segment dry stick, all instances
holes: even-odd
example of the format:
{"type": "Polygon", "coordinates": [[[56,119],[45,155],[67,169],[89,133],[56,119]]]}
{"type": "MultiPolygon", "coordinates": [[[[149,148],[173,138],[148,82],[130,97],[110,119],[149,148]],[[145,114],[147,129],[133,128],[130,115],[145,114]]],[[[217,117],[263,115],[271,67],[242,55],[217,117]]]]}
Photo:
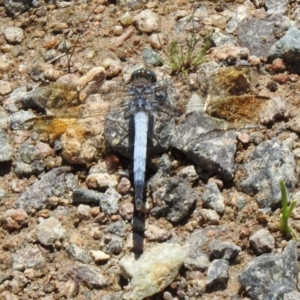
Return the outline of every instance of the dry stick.
{"type": "Polygon", "coordinates": [[[82,28],[79,33],[76,39],[74,46],[73,46],[71,54],[68,57],[68,73],[71,73],[70,68],[71,68],[70,63],[71,65],[71,59],[74,53],[80,38],[83,32],[83,30],[85,27],[85,26],[90,18],[91,16],[99,5],[101,5],[99,4],[101,3],[97,4],[94,8],[89,14],[87,18],[83,24],[82,28]]]}

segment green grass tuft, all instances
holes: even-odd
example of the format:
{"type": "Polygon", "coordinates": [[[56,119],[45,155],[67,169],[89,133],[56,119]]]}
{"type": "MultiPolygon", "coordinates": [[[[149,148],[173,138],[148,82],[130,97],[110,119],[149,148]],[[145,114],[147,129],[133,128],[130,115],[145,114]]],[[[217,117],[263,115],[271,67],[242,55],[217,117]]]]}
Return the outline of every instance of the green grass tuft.
{"type": "Polygon", "coordinates": [[[289,227],[288,221],[295,207],[297,201],[295,200],[291,201],[290,205],[288,206],[289,199],[288,198],[286,187],[283,181],[281,179],[280,184],[280,185],[282,200],[282,212],[280,216],[280,229],[283,234],[288,237],[291,236],[295,238],[295,239],[299,241],[299,238],[294,230],[290,225],[289,227]]]}
{"type": "Polygon", "coordinates": [[[205,61],[205,55],[207,51],[211,46],[210,37],[212,35],[208,34],[204,39],[204,45],[201,47],[200,45],[201,39],[196,37],[194,29],[191,34],[186,37],[182,43],[176,40],[171,42],[166,48],[163,48],[159,38],[159,41],[163,49],[163,52],[167,60],[161,60],[161,63],[165,64],[170,67],[173,71],[173,73],[180,73],[186,75],[190,72],[194,70],[201,64],[205,61]]]}

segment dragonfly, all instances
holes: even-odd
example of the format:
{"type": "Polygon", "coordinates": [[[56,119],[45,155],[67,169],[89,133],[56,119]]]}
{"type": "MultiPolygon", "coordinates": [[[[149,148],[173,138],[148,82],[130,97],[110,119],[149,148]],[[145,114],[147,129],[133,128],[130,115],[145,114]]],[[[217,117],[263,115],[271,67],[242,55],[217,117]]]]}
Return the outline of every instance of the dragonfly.
{"type": "MultiPolygon", "coordinates": [[[[175,90],[167,80],[158,80],[154,71],[144,68],[140,68],[132,72],[128,85],[104,84],[100,83],[102,96],[107,95],[110,101],[103,101],[92,94],[83,105],[79,95],[75,87],[64,83],[52,83],[51,85],[38,87],[34,92],[34,101],[49,114],[28,120],[26,123],[46,139],[54,141],[69,132],[69,136],[74,136],[82,143],[92,136],[92,143],[96,144],[97,151],[105,143],[123,156],[132,157],[132,151],[129,145],[133,144],[133,165],[135,200],[136,209],[141,210],[143,203],[143,193],[145,185],[145,177],[148,142],[152,142],[152,148],[159,147],[162,151],[168,147],[168,141],[175,129],[174,116],[178,114],[179,104],[175,90]],[[129,128],[133,128],[134,135],[128,134],[129,128]],[[96,121],[87,122],[91,117],[96,117],[96,121]]],[[[214,117],[224,119],[238,127],[248,123],[258,122],[259,114],[266,106],[268,97],[249,95],[230,95],[223,96],[208,96],[204,106],[204,111],[214,117]]],[[[202,104],[193,104],[191,111],[197,110],[202,104]]],[[[237,77],[240,83],[241,74],[237,73],[237,77]]],[[[229,88],[230,92],[237,89],[229,88]]],[[[228,90],[228,83],[225,88],[228,90]]]]}
{"type": "MultiPolygon", "coordinates": [[[[109,91],[112,87],[119,90],[114,94],[114,98],[119,98],[115,101],[105,102],[102,107],[97,107],[100,111],[91,113],[91,109],[86,109],[86,103],[82,106],[79,100],[79,95],[75,87],[64,83],[56,83],[46,86],[41,86],[36,89],[33,94],[33,98],[36,104],[45,109],[48,114],[30,119],[25,122],[27,128],[33,127],[34,131],[40,134],[42,139],[49,140],[53,142],[57,140],[63,133],[70,131],[82,142],[90,136],[94,136],[99,132],[99,128],[103,128],[106,139],[109,145],[114,148],[119,147],[119,152],[124,155],[124,151],[128,151],[128,144],[131,138],[128,134],[121,133],[122,129],[132,125],[134,134],[133,141],[134,148],[133,153],[133,169],[135,200],[135,206],[138,211],[143,207],[143,195],[145,184],[146,161],[147,157],[148,141],[155,134],[152,132],[154,124],[155,113],[165,113],[169,115],[166,110],[170,106],[170,93],[168,93],[168,86],[164,83],[158,80],[156,74],[152,70],[144,68],[140,68],[132,72],[128,87],[120,89],[114,85],[106,87],[109,91]],[[97,129],[87,128],[86,123],[78,121],[78,117],[83,120],[95,116],[102,119],[92,125],[97,129]],[[110,106],[120,106],[115,110],[110,106]]],[[[108,94],[104,87],[102,91],[108,94]]],[[[158,145],[158,137],[155,137],[158,145]]]]}

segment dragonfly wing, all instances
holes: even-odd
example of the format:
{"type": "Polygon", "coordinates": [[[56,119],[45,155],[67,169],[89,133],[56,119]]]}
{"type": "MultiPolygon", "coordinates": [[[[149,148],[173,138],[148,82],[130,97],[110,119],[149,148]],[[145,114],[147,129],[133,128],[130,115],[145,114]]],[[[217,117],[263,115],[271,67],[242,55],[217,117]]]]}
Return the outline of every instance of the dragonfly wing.
{"type": "Polygon", "coordinates": [[[34,91],[32,95],[35,103],[46,110],[59,109],[59,108],[68,107],[80,104],[79,99],[79,95],[76,89],[76,86],[74,85],[58,82],[53,82],[55,83],[46,84],[38,86],[34,91]]]}
{"type": "Polygon", "coordinates": [[[32,118],[24,122],[24,129],[28,129],[26,130],[32,129],[37,133],[38,133],[41,140],[54,142],[54,140],[58,139],[67,129],[70,125],[74,124],[78,121],[77,120],[76,118],[69,117],[61,118],[54,116],[42,116],[38,117],[32,118]]]}
{"type": "Polygon", "coordinates": [[[268,97],[252,95],[243,95],[241,96],[215,97],[208,97],[208,100],[206,104],[206,113],[214,117],[226,120],[238,126],[242,126],[248,124],[258,124],[262,113],[270,103],[271,99],[268,97]]]}

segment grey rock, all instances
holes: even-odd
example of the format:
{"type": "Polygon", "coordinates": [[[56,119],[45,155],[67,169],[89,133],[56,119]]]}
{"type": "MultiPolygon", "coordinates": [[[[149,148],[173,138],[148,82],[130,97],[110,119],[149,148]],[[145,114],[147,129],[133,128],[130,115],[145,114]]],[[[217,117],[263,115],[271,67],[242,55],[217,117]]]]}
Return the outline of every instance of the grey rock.
{"type": "Polygon", "coordinates": [[[235,245],[235,244],[228,242],[213,241],[210,245],[210,250],[212,255],[215,259],[219,259],[232,260],[236,258],[241,251],[241,247],[235,245]]]}
{"type": "Polygon", "coordinates": [[[32,1],[33,0],[4,0],[4,2],[3,3],[5,8],[8,15],[16,16],[30,9],[32,1]]]}
{"type": "Polygon", "coordinates": [[[9,44],[19,44],[23,41],[24,37],[24,32],[21,28],[17,27],[8,27],[2,31],[6,40],[9,44]]]}
{"type": "Polygon", "coordinates": [[[210,264],[209,256],[207,254],[203,253],[198,253],[197,255],[195,254],[194,256],[190,255],[186,259],[184,263],[185,267],[189,270],[196,271],[203,271],[207,270],[210,264]]]}
{"type": "Polygon", "coordinates": [[[59,206],[52,211],[52,216],[56,218],[61,218],[61,216],[65,216],[65,217],[69,216],[71,211],[71,207],[63,206],[59,206]]]}
{"type": "Polygon", "coordinates": [[[61,241],[67,238],[67,233],[66,231],[62,226],[58,219],[54,218],[55,217],[50,217],[50,218],[43,220],[42,221],[37,227],[36,232],[37,240],[42,244],[47,246],[54,245],[56,241],[61,241]]]}
{"type": "Polygon", "coordinates": [[[9,96],[3,103],[3,105],[4,109],[10,113],[14,113],[18,111],[19,111],[20,108],[27,108],[32,107],[34,106],[34,102],[32,96],[32,92],[27,92],[27,91],[26,87],[21,87],[12,91],[12,92],[9,96]]]}
{"type": "Polygon", "coordinates": [[[41,150],[34,145],[30,144],[30,142],[26,142],[20,146],[16,157],[16,161],[15,168],[14,170],[17,175],[23,176],[42,173],[46,167],[46,163],[44,159],[44,155],[42,154],[41,150]]]}
{"type": "Polygon", "coordinates": [[[45,267],[46,263],[45,259],[37,245],[31,245],[25,245],[25,247],[19,249],[13,254],[12,263],[12,268],[15,270],[23,271],[28,268],[32,268],[36,270],[39,270],[45,267]]]}
{"type": "Polygon", "coordinates": [[[21,55],[25,54],[26,50],[20,45],[16,45],[11,49],[11,53],[15,58],[21,55]]]}
{"type": "Polygon", "coordinates": [[[156,52],[154,51],[150,48],[147,48],[143,50],[143,59],[145,63],[145,65],[149,67],[153,67],[157,66],[162,65],[162,61],[163,61],[162,57],[156,52]]]}
{"type": "Polygon", "coordinates": [[[51,49],[46,51],[45,52],[43,55],[44,59],[46,62],[56,57],[57,55],[58,57],[58,53],[55,49],[51,49]]]}
{"type": "Polygon", "coordinates": [[[225,208],[224,199],[216,184],[214,183],[208,183],[205,187],[204,191],[202,195],[202,200],[205,207],[211,208],[213,209],[220,214],[223,214],[225,208]]]}
{"type": "Polygon", "coordinates": [[[153,198],[157,205],[151,210],[151,214],[157,217],[165,216],[168,221],[174,222],[178,222],[188,215],[190,209],[197,199],[198,195],[196,191],[191,188],[189,183],[185,180],[178,177],[172,177],[158,181],[159,188],[157,188],[153,194],[153,198]]]}
{"type": "Polygon", "coordinates": [[[6,132],[4,130],[0,129],[0,162],[6,162],[11,160],[13,156],[14,152],[13,153],[13,148],[9,143],[8,136],[6,132]]]}
{"type": "Polygon", "coordinates": [[[274,23],[265,21],[254,18],[246,18],[240,22],[237,28],[237,35],[238,41],[240,46],[245,47],[249,49],[251,55],[254,55],[260,57],[267,57],[270,49],[276,41],[273,31],[274,31],[274,23]],[[265,37],[268,37],[267,41],[265,37]]]}
{"type": "Polygon", "coordinates": [[[124,237],[126,232],[126,224],[121,218],[115,222],[112,222],[104,231],[105,233],[109,232],[115,235],[122,237],[124,237]]]}
{"type": "Polygon", "coordinates": [[[235,164],[234,157],[236,149],[236,132],[227,122],[211,117],[206,114],[196,113],[198,114],[193,113],[187,118],[185,122],[177,127],[173,135],[171,142],[173,147],[181,151],[198,166],[208,172],[220,174],[224,179],[229,180],[232,178],[235,170],[235,164]]]}
{"type": "Polygon", "coordinates": [[[256,232],[250,237],[249,242],[252,247],[256,253],[256,254],[260,254],[259,255],[267,252],[271,252],[275,247],[275,240],[274,238],[268,230],[263,228],[264,229],[261,229],[256,232]]]}
{"type": "Polygon", "coordinates": [[[71,269],[68,271],[68,275],[73,279],[81,283],[91,289],[100,289],[105,287],[109,285],[109,281],[108,276],[103,275],[98,267],[90,265],[77,263],[76,266],[72,265],[71,269]]]}
{"type": "Polygon", "coordinates": [[[10,120],[10,128],[14,130],[16,130],[23,129],[24,127],[23,123],[27,120],[32,118],[36,116],[30,111],[26,111],[22,110],[17,112],[16,112],[11,115],[10,120]]]}
{"type": "Polygon", "coordinates": [[[151,177],[147,183],[147,187],[148,186],[153,190],[155,190],[157,185],[157,182],[160,180],[169,176],[172,166],[169,155],[163,154],[159,159],[158,165],[158,169],[154,176],[151,177]]]}
{"type": "Polygon", "coordinates": [[[206,18],[209,12],[206,6],[201,3],[201,4],[199,3],[201,6],[195,9],[194,13],[195,17],[204,19],[205,18],[206,18]]]}
{"type": "Polygon", "coordinates": [[[59,167],[61,168],[56,168],[50,171],[46,174],[42,176],[40,180],[36,182],[30,187],[18,198],[16,202],[16,206],[24,209],[28,212],[32,209],[40,210],[46,206],[48,202],[48,198],[52,196],[61,196],[69,189],[74,189],[77,183],[75,175],[66,173],[71,169],[68,167],[59,167]]]}
{"type": "Polygon", "coordinates": [[[221,32],[214,32],[216,33],[212,33],[211,38],[213,45],[217,47],[219,46],[226,45],[237,45],[237,39],[232,35],[226,35],[221,32]]]}
{"type": "Polygon", "coordinates": [[[186,167],[185,167],[178,172],[178,176],[186,180],[190,183],[192,184],[196,182],[197,181],[199,177],[194,166],[188,166],[186,167]]]}
{"type": "Polygon", "coordinates": [[[274,138],[274,139],[260,143],[249,157],[247,161],[243,166],[246,178],[237,183],[238,188],[244,193],[255,195],[258,203],[261,208],[269,206],[273,207],[278,207],[281,203],[281,194],[279,185],[279,181],[282,180],[286,183],[287,188],[291,192],[294,190],[297,183],[297,178],[294,170],[296,164],[292,153],[286,145],[274,138]]]}
{"type": "Polygon", "coordinates": [[[297,245],[296,241],[292,240],[289,242],[281,255],[269,254],[264,254],[256,258],[254,258],[247,268],[241,274],[238,279],[246,293],[252,299],[262,299],[266,300],[283,299],[283,295],[296,290],[297,288],[298,265],[297,258],[297,245]]]}
{"type": "Polygon", "coordinates": [[[212,289],[216,290],[225,288],[229,277],[228,274],[229,263],[227,260],[223,259],[215,259],[210,265],[207,272],[207,280],[206,284],[208,289],[212,289]]]}
{"type": "Polygon", "coordinates": [[[136,260],[135,255],[132,253],[128,254],[121,258],[120,265],[122,274],[126,279],[130,279],[130,282],[128,286],[128,290],[123,294],[123,299],[134,300],[143,299],[162,291],[176,278],[185,258],[185,252],[179,244],[171,244],[165,243],[163,244],[157,245],[146,251],[136,260]]]}
{"type": "Polygon", "coordinates": [[[267,10],[267,14],[269,15],[276,14],[285,14],[287,11],[289,2],[286,0],[264,0],[264,2],[266,6],[267,10]]]}
{"type": "MultiPolygon", "coordinates": [[[[198,16],[195,16],[197,15],[183,17],[181,18],[175,23],[174,30],[183,41],[184,36],[185,37],[186,37],[186,33],[194,31],[194,32],[198,29],[200,29],[199,23],[200,23],[202,18],[203,18],[203,14],[201,17],[201,13],[200,12],[198,16]]],[[[203,10],[202,13],[204,12],[203,10]]]]}
{"type": "Polygon", "coordinates": [[[189,239],[184,246],[185,250],[186,250],[187,254],[186,258],[184,262],[185,268],[186,268],[191,271],[205,271],[209,266],[210,265],[209,258],[208,254],[204,253],[204,249],[206,245],[210,242],[210,238],[206,235],[206,229],[198,229],[194,230],[189,239]]]}
{"type": "Polygon", "coordinates": [[[115,214],[118,210],[118,201],[123,197],[113,188],[111,187],[107,189],[105,193],[100,196],[100,206],[102,211],[106,214],[115,214]]]}
{"type": "Polygon", "coordinates": [[[78,261],[82,263],[88,263],[92,261],[90,254],[85,250],[81,248],[74,244],[69,244],[71,245],[67,245],[65,248],[70,257],[74,258],[73,259],[78,261]]]}
{"type": "Polygon", "coordinates": [[[91,207],[88,205],[80,204],[79,206],[78,204],[77,212],[76,214],[80,220],[88,220],[91,216],[90,211],[91,207]]]}
{"type": "Polygon", "coordinates": [[[201,219],[202,219],[202,223],[212,225],[218,225],[220,221],[220,217],[216,211],[209,209],[200,209],[198,212],[201,219]]]}
{"type": "Polygon", "coordinates": [[[123,249],[123,240],[120,236],[112,234],[107,234],[105,237],[105,245],[104,245],[102,250],[106,253],[109,254],[119,254],[123,249]]]}
{"type": "Polygon", "coordinates": [[[291,292],[285,294],[284,293],[283,300],[300,300],[300,293],[298,291],[295,291],[291,292]]]}
{"type": "Polygon", "coordinates": [[[81,189],[78,189],[73,192],[72,203],[76,205],[79,204],[85,204],[89,203],[99,205],[102,193],[97,192],[97,191],[81,189]]]}
{"type": "Polygon", "coordinates": [[[299,61],[300,45],[299,37],[300,31],[297,27],[291,27],[285,34],[281,39],[274,43],[274,45],[269,49],[268,56],[270,59],[281,58],[291,63],[295,62],[296,63],[300,62],[299,61]]]}
{"type": "Polygon", "coordinates": [[[134,9],[138,9],[142,7],[147,1],[145,0],[120,0],[120,4],[134,10],[134,9]]]}
{"type": "Polygon", "coordinates": [[[248,16],[248,14],[247,7],[242,5],[240,6],[238,6],[236,10],[232,16],[232,17],[229,21],[226,26],[226,32],[231,33],[233,33],[237,28],[240,21],[241,21],[248,16]]]}
{"type": "Polygon", "coordinates": [[[136,15],[135,19],[137,23],[137,27],[140,31],[144,33],[148,33],[157,32],[159,29],[159,18],[157,14],[155,13],[150,9],[145,9],[147,10],[143,10],[137,15],[136,15]]]}

